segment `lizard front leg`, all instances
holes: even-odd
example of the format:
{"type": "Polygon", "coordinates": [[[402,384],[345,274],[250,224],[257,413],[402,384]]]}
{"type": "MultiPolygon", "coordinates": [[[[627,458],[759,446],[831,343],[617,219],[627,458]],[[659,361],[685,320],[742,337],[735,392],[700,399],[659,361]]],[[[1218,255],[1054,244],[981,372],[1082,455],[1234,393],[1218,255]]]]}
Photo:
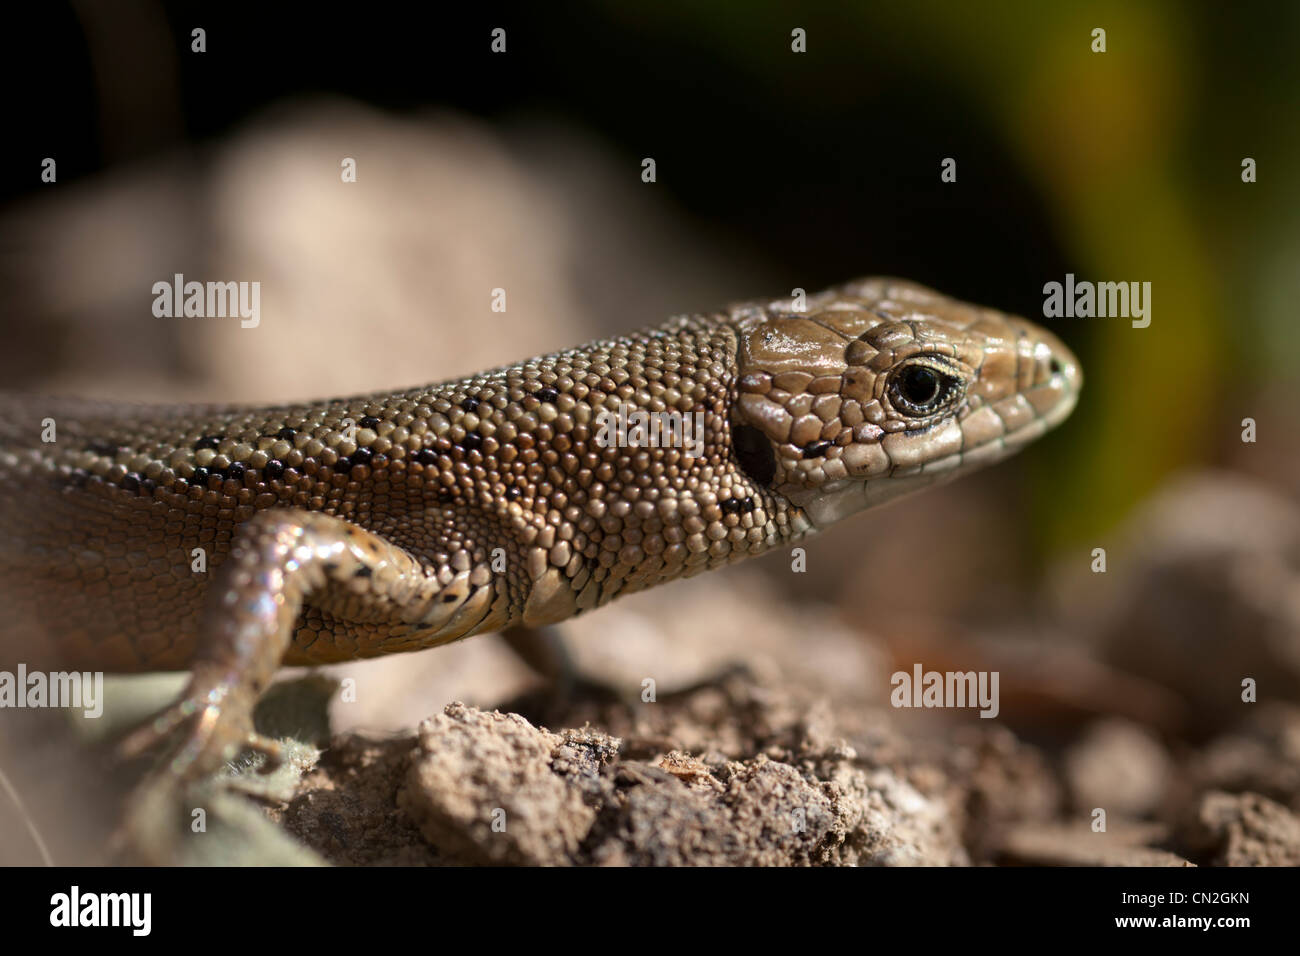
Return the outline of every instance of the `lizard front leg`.
{"type": "Polygon", "coordinates": [[[229,555],[218,570],[200,619],[199,644],[190,681],[180,700],[124,742],[126,753],[138,752],[183,727],[183,738],[168,762],[173,779],[193,779],[212,772],[247,748],[278,758],[279,746],[254,732],[253,707],[284,659],[327,660],[372,655],[442,643],[510,623],[509,598],[486,564],[469,562],[465,567],[437,568],[380,536],[328,514],[274,508],[257,514],[239,527],[229,555]],[[328,617],[336,627],[297,626],[303,611],[328,617]],[[343,645],[314,646],[323,638],[343,645]]]}

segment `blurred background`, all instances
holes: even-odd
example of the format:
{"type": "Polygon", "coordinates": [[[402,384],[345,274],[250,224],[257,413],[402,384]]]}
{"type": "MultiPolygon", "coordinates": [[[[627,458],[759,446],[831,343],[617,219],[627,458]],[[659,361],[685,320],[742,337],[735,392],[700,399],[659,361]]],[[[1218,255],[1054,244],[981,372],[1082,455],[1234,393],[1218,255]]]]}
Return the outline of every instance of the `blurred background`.
{"type": "MultiPolygon", "coordinates": [[[[583,663],[614,678],[679,667],[682,683],[733,658],[790,655],[882,702],[894,666],[1001,670],[1004,724],[1042,748],[1062,780],[1057,809],[1126,792],[1135,818],[1158,816],[1171,787],[1257,791],[1300,810],[1300,445],[1296,444],[1300,281],[1300,5],[1277,3],[777,3],[533,4],[466,11],[412,5],[343,7],[86,0],[25,9],[7,32],[10,103],[0,217],[0,374],[6,388],[138,399],[264,402],[383,389],[452,377],[743,298],[810,291],[863,274],[894,274],[1047,324],[1081,357],[1086,382],[1079,410],[1058,430],[997,469],[844,524],[810,544],[807,575],[780,554],[611,607],[573,625],[583,663]],[[261,325],[153,318],[151,284],[174,275],[262,282],[261,325]],[[1043,319],[1044,283],[1077,279],[1152,283],[1151,326],[1139,330],[1123,319],[1043,319]],[[1205,754],[1247,738],[1259,749],[1256,764],[1204,770],[1205,754]],[[1259,708],[1241,703],[1244,677],[1260,682],[1259,708]],[[343,158],[356,159],[357,183],[339,181],[343,158]],[[45,157],[57,160],[57,183],[40,181],[45,157]],[[504,315],[489,308],[496,287],[509,292],[504,315]],[[956,160],[956,182],[940,181],[944,159],[956,160]],[[806,53],[791,52],[794,29],[806,31],[806,53]],[[492,53],[492,29],[505,30],[505,53],[492,53]],[[663,621],[666,599],[692,611],[663,621]],[[1243,419],[1256,422],[1257,441],[1242,442],[1243,419]],[[1244,159],[1255,160],[1257,182],[1242,182],[1244,159]],[[1093,573],[1096,548],[1106,549],[1107,572],[1093,573]],[[640,179],[648,156],[658,179],[640,179]]],[[[527,677],[485,640],[387,666],[410,690],[343,715],[341,726],[400,727],[454,696],[490,703],[501,698],[500,672],[527,677]]],[[[894,715],[922,734],[925,714],[894,715]]]]}

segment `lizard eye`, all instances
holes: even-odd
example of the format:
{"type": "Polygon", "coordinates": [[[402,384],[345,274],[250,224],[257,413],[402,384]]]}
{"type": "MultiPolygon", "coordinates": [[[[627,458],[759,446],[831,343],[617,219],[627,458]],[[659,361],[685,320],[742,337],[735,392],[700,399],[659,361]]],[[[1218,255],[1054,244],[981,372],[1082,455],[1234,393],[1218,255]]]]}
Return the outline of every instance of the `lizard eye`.
{"type": "Polygon", "coordinates": [[[946,409],[961,395],[961,380],[927,362],[913,362],[904,365],[893,372],[888,383],[888,390],[890,401],[898,411],[911,417],[930,417],[946,409]]]}

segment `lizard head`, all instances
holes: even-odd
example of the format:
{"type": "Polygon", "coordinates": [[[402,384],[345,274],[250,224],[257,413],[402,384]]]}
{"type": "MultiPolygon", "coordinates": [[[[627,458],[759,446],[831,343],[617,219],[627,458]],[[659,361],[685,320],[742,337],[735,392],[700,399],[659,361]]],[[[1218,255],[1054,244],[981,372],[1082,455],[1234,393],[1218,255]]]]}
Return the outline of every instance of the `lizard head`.
{"type": "Polygon", "coordinates": [[[1073,410],[1082,381],[1077,359],[1053,334],[1019,317],[963,303],[913,283],[888,279],[863,279],[808,297],[805,310],[794,312],[791,300],[743,303],[730,310],[739,335],[737,392],[732,432],[736,457],[750,476],[802,509],[819,529],[848,514],[949,479],[1004,458],[1063,421],[1073,410]]]}

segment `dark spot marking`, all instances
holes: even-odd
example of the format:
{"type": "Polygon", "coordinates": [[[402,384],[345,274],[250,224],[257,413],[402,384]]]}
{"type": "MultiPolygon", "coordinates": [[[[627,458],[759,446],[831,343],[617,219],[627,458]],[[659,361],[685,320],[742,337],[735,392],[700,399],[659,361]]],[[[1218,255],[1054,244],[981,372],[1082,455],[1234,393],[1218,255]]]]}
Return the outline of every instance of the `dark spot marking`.
{"type": "Polygon", "coordinates": [[[118,446],[112,443],[101,441],[93,441],[88,446],[88,450],[97,455],[111,458],[116,456],[118,450],[118,446]]]}
{"type": "Polygon", "coordinates": [[[241,480],[245,477],[246,467],[242,462],[233,462],[225,471],[225,475],[228,479],[241,480]]]}
{"type": "Polygon", "coordinates": [[[505,490],[505,497],[507,501],[513,501],[518,499],[522,492],[517,486],[508,486],[505,490]]]}
{"type": "Polygon", "coordinates": [[[295,438],[297,432],[293,427],[285,426],[278,431],[275,437],[283,440],[290,441],[295,438]]]}
{"type": "Polygon", "coordinates": [[[280,478],[284,474],[285,468],[284,463],[277,459],[269,460],[263,470],[264,475],[267,479],[274,480],[280,478]]]}
{"type": "Polygon", "coordinates": [[[126,490],[138,492],[141,484],[141,476],[133,472],[125,475],[122,480],[121,487],[126,490]]]}
{"type": "Polygon", "coordinates": [[[423,448],[415,456],[418,462],[425,465],[432,465],[436,463],[438,458],[437,454],[434,450],[427,448],[423,448]]]}
{"type": "Polygon", "coordinates": [[[541,402],[553,403],[558,399],[559,393],[555,387],[547,385],[537,390],[533,395],[541,402]]]}
{"type": "Polygon", "coordinates": [[[753,480],[763,486],[769,485],[776,474],[776,460],[772,444],[760,430],[750,425],[737,425],[732,427],[732,443],[737,462],[745,473],[753,480]]]}
{"type": "Polygon", "coordinates": [[[369,465],[373,457],[373,453],[371,449],[362,447],[356,450],[351,457],[353,465],[369,465]]]}
{"type": "Polygon", "coordinates": [[[369,566],[362,565],[358,567],[354,573],[354,577],[361,578],[371,578],[373,571],[369,566]]]}
{"type": "Polygon", "coordinates": [[[806,460],[821,457],[832,445],[832,441],[823,440],[811,442],[802,449],[802,457],[806,460]]]}
{"type": "Polygon", "coordinates": [[[194,445],[195,450],[209,449],[216,450],[223,436],[217,435],[207,435],[199,438],[194,445]]]}
{"type": "Polygon", "coordinates": [[[374,430],[378,428],[380,424],[380,420],[375,417],[366,415],[361,418],[359,424],[360,427],[366,429],[374,430]]]}
{"type": "Polygon", "coordinates": [[[460,444],[466,451],[473,451],[481,449],[483,442],[482,436],[476,432],[468,432],[461,441],[460,444]]]}
{"type": "Polygon", "coordinates": [[[467,413],[476,413],[480,406],[480,401],[477,397],[469,396],[460,403],[460,407],[467,413]]]}
{"type": "Polygon", "coordinates": [[[745,498],[732,498],[726,499],[720,503],[721,510],[726,514],[739,514],[751,512],[754,508],[753,501],[747,497],[745,498]]]}
{"type": "Polygon", "coordinates": [[[200,466],[195,468],[190,480],[193,484],[206,486],[210,473],[208,468],[200,466]]]}
{"type": "Polygon", "coordinates": [[[457,595],[453,593],[454,594],[447,594],[443,599],[443,603],[452,603],[458,599],[457,595]]]}

